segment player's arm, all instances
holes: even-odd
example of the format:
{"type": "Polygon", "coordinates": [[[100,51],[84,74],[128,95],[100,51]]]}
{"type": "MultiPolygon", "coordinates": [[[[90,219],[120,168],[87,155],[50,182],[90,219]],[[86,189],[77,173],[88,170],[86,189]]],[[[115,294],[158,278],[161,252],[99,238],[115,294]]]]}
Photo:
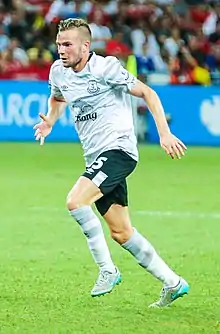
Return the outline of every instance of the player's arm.
{"type": "Polygon", "coordinates": [[[138,80],[137,80],[135,85],[131,88],[130,93],[132,95],[144,99],[146,103],[154,118],[158,131],[160,137],[164,135],[170,134],[170,130],[167,122],[162,104],[156,92],[148,86],[146,85],[142,82],[138,80]]]}
{"type": "MultiPolygon", "coordinates": [[[[56,79],[60,74],[57,73],[59,66],[57,66],[55,61],[55,63],[51,66],[49,77],[50,96],[48,100],[48,111],[46,115],[46,118],[49,125],[53,126],[60,116],[61,116],[65,109],[67,104],[66,103],[59,86],[56,79]]],[[[43,120],[45,120],[46,119],[41,116],[43,115],[40,115],[43,120]]]]}
{"type": "Polygon", "coordinates": [[[49,80],[49,84],[51,92],[51,94],[48,100],[48,110],[46,115],[45,115],[41,113],[39,115],[42,120],[42,121],[34,126],[35,133],[34,135],[36,139],[36,140],[40,140],[40,144],[43,145],[45,137],[47,137],[50,133],[54,124],[64,111],[67,105],[58,86],[57,86],[56,82],[54,78],[55,77],[54,72],[54,67],[53,64],[50,71],[49,80]]]}
{"type": "Polygon", "coordinates": [[[135,83],[129,91],[131,95],[144,99],[147,104],[149,109],[153,116],[156,124],[160,140],[161,147],[165,150],[165,152],[173,158],[176,156],[177,158],[181,158],[182,155],[184,155],[184,150],[186,150],[186,146],[176,137],[172,134],[170,130],[166,119],[164,110],[160,99],[155,91],[148,86],[142,82],[137,79],[135,83]]]}
{"type": "Polygon", "coordinates": [[[40,117],[44,120],[46,119],[49,125],[52,127],[59,118],[63,113],[67,105],[63,97],[59,96],[59,97],[52,95],[51,95],[48,100],[48,111],[46,115],[47,116],[40,114],[40,117]],[[44,116],[46,117],[43,117],[44,116]]]}
{"type": "Polygon", "coordinates": [[[65,109],[67,104],[66,104],[65,100],[61,97],[57,97],[53,95],[51,95],[48,100],[48,111],[46,115],[45,115],[41,113],[39,115],[42,120],[42,121],[34,126],[35,133],[34,135],[36,139],[36,140],[40,140],[40,145],[44,144],[45,137],[49,135],[52,130],[52,128],[55,123],[60,116],[61,116],[65,109]]]}
{"type": "Polygon", "coordinates": [[[147,104],[149,109],[153,116],[157,127],[160,138],[160,142],[161,146],[165,151],[169,155],[173,158],[175,157],[179,158],[184,154],[184,150],[186,150],[186,146],[177,138],[171,133],[166,119],[162,104],[156,92],[146,85],[140,81],[121,66],[120,62],[114,57],[106,57],[104,70],[103,75],[105,82],[109,85],[114,89],[119,89],[124,92],[144,99],[147,104]]]}

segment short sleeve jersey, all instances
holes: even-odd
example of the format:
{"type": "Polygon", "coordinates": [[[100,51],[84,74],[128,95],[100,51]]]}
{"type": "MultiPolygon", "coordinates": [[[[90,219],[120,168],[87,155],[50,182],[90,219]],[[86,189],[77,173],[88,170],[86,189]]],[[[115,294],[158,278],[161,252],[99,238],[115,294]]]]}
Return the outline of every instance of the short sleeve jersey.
{"type": "Polygon", "coordinates": [[[137,79],[124,68],[116,57],[103,57],[92,53],[89,60],[83,70],[79,72],[75,72],[72,68],[65,68],[60,60],[55,61],[51,67],[49,81],[52,95],[58,98],[64,98],[70,108],[78,135],[83,148],[86,166],[90,166],[102,152],[114,149],[121,149],[131,156],[133,159],[138,160],[137,142],[134,131],[132,110],[131,97],[128,93],[136,83],[137,79]]]}

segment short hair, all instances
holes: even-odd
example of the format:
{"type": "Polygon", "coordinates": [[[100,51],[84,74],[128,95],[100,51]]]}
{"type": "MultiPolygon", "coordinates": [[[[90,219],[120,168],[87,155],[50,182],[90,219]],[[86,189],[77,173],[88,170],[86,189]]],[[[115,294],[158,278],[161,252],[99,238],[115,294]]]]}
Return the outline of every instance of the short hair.
{"type": "Polygon", "coordinates": [[[85,20],[79,18],[75,19],[71,18],[67,18],[69,19],[61,20],[58,26],[58,33],[62,32],[63,31],[74,29],[78,29],[83,31],[88,39],[91,40],[91,30],[88,24],[85,20]]]}

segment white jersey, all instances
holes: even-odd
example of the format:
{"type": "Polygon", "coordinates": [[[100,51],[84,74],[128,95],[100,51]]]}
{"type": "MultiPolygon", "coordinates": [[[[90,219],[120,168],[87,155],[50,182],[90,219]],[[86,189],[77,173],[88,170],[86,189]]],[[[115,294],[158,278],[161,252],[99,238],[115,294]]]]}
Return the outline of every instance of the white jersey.
{"type": "Polygon", "coordinates": [[[84,151],[84,155],[86,166],[90,166],[102,152],[114,149],[119,149],[124,151],[130,155],[133,159],[138,160],[137,142],[134,131],[131,102],[131,97],[128,93],[136,83],[137,79],[122,67],[118,59],[114,57],[103,57],[92,53],[91,57],[82,71],[76,72],[71,68],[65,68],[60,60],[55,61],[51,67],[49,81],[51,88],[51,94],[56,97],[63,97],[70,107],[77,132],[84,151]]]}

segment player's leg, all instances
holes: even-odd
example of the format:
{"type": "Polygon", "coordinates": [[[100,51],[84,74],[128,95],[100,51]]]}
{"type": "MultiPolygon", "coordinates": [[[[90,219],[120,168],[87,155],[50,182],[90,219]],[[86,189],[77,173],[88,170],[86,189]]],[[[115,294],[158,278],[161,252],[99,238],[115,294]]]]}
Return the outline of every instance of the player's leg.
{"type": "Polygon", "coordinates": [[[103,198],[115,188],[121,181],[125,177],[131,173],[135,167],[137,162],[124,152],[120,150],[112,150],[102,153],[90,167],[86,171],[69,193],[67,202],[68,208],[71,214],[78,222],[82,228],[87,238],[94,257],[100,268],[100,275],[92,291],[92,296],[97,296],[111,291],[115,285],[119,283],[121,279],[120,273],[115,267],[110,259],[110,257],[101,227],[101,225],[97,218],[89,206],[93,203],[103,198]],[[97,242],[98,238],[96,234],[97,230],[100,238],[100,243],[97,242]]]}
{"type": "Polygon", "coordinates": [[[81,176],[68,194],[67,199],[67,206],[70,214],[77,222],[81,228],[87,240],[88,246],[93,257],[100,270],[100,273],[97,282],[102,282],[102,288],[99,289],[99,295],[104,294],[111,291],[115,284],[117,284],[120,280],[120,274],[113,263],[110,254],[105,238],[100,220],[98,218],[92,210],[91,205],[93,203],[99,198],[103,196],[99,188],[89,179],[87,177],[81,176]]]}
{"type": "Polygon", "coordinates": [[[110,194],[105,198],[100,198],[96,203],[98,209],[103,216],[109,227],[112,238],[133,255],[141,266],[164,284],[164,288],[160,300],[151,306],[166,306],[176,299],[184,294],[188,292],[188,284],[172,270],[169,267],[161,258],[157,253],[154,248],[148,240],[135,229],[132,226],[129,215],[127,204],[127,194],[126,181],[124,181],[110,194]]]}

